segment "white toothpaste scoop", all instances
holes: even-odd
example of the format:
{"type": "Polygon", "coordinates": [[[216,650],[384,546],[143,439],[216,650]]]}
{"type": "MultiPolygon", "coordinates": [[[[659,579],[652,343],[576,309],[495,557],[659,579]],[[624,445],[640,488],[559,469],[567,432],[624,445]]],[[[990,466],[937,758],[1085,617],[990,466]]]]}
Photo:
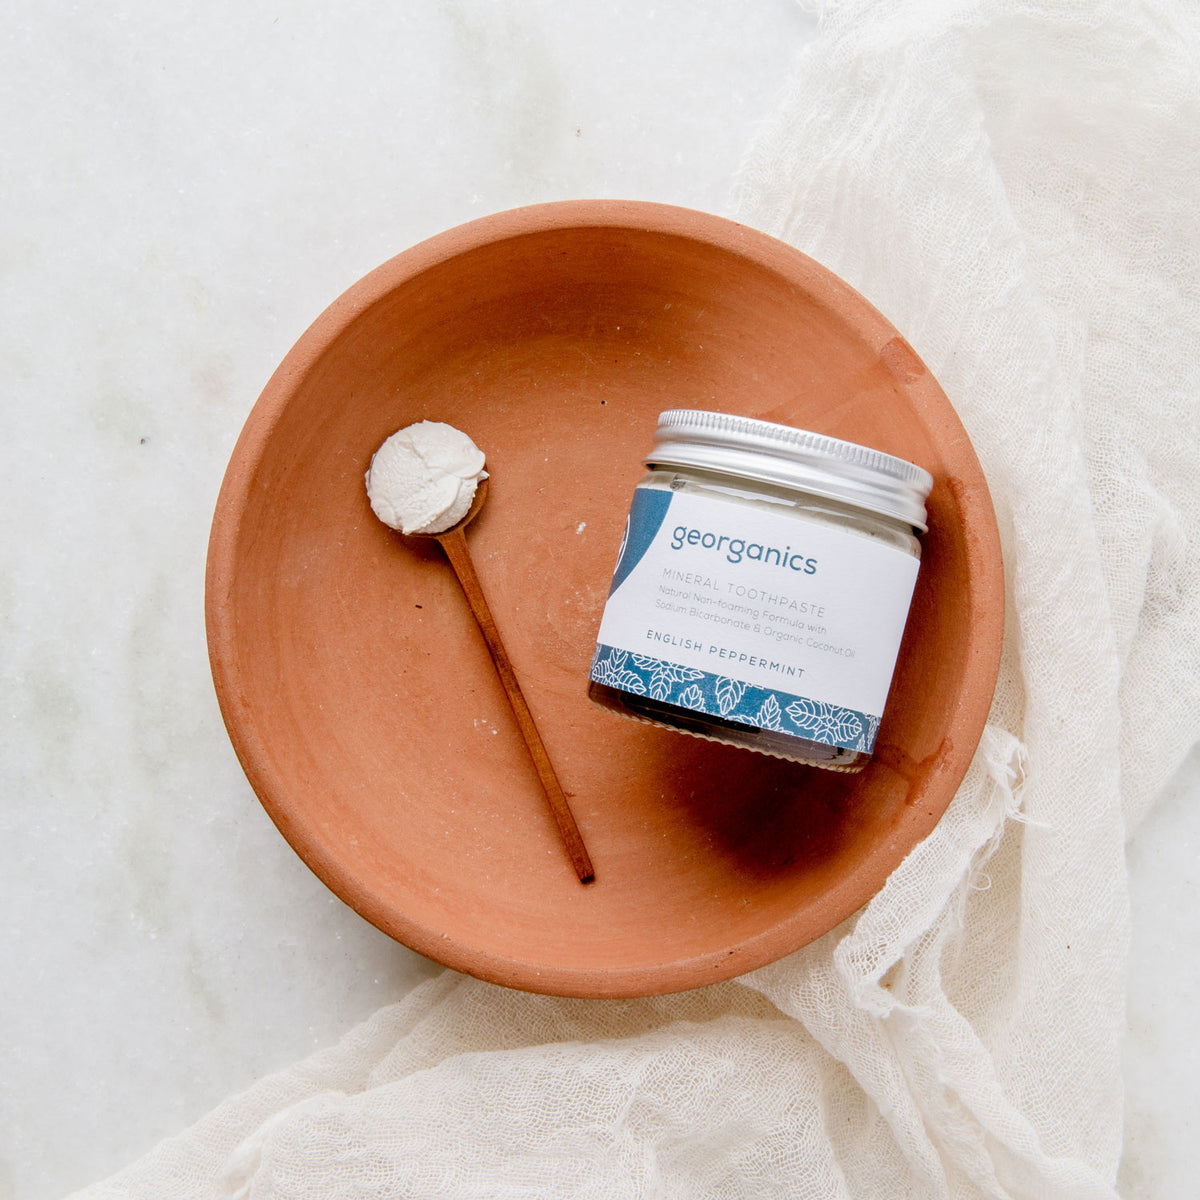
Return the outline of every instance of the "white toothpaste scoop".
{"type": "Polygon", "coordinates": [[[485,457],[468,435],[446,423],[425,420],[401,429],[386,440],[375,453],[366,474],[366,487],[372,509],[383,523],[405,534],[433,534],[444,532],[464,518],[470,508],[480,482],[486,477],[485,457]]]}

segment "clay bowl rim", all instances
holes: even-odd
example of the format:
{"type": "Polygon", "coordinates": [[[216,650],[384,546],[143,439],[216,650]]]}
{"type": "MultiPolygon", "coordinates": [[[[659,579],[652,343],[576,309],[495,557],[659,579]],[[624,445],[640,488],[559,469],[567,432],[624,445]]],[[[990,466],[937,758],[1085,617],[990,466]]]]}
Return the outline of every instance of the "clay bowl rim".
{"type": "Polygon", "coordinates": [[[491,214],[441,232],[393,256],[348,287],[307,328],[274,371],[243,425],[222,481],[210,533],[205,586],[205,621],[212,675],[224,723],[244,773],[262,805],[293,850],[333,893],[388,936],[437,962],[486,981],[537,993],[586,998],[625,998],[679,992],[722,981],[780,959],[822,936],[866,904],[908,853],[925,838],[941,818],[966,774],[985,725],[999,672],[1005,604],[1000,542],[990,494],[975,452],[944,392],[928,370],[904,381],[907,392],[929,399],[921,414],[956,484],[955,498],[972,532],[964,547],[973,609],[982,615],[983,628],[971,640],[945,748],[928,782],[937,786],[938,802],[907,806],[902,816],[822,898],[820,928],[814,932],[812,910],[799,912],[725,949],[652,966],[590,967],[550,966],[479,949],[409,917],[370,889],[313,837],[280,796],[287,788],[273,770],[258,721],[238,687],[240,664],[233,591],[242,516],[258,466],[294,389],[358,317],[407,282],[453,258],[492,243],[560,230],[610,228],[679,237],[731,253],[786,279],[834,306],[845,325],[878,351],[899,339],[906,354],[917,357],[892,324],[851,286],[799,250],[760,231],[705,212],[653,202],[630,200],[568,200],[528,206],[491,214]]]}

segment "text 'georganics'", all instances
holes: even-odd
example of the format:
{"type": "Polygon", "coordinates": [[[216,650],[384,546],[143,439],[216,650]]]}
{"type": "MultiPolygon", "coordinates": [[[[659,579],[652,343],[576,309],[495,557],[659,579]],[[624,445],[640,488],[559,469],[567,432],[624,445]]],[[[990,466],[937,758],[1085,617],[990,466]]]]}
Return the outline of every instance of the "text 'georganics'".
{"type": "Polygon", "coordinates": [[[767,565],[776,565],[811,576],[817,572],[817,560],[793,550],[790,545],[780,548],[725,535],[680,525],[674,528],[670,545],[673,550],[680,550],[685,546],[696,546],[722,554],[733,565],[745,560],[761,562],[767,565]]]}

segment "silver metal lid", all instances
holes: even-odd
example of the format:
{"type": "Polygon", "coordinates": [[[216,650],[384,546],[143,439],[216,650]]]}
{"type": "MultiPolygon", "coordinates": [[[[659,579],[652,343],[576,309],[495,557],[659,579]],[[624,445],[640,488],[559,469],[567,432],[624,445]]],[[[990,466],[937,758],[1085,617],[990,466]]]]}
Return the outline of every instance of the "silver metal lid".
{"type": "Polygon", "coordinates": [[[863,446],[784,425],[716,412],[680,409],[663,412],[658,419],[653,449],[645,460],[646,464],[699,468],[780,485],[895,518],[923,531],[927,528],[925,502],[934,481],[929,472],[912,463],[863,446]]]}

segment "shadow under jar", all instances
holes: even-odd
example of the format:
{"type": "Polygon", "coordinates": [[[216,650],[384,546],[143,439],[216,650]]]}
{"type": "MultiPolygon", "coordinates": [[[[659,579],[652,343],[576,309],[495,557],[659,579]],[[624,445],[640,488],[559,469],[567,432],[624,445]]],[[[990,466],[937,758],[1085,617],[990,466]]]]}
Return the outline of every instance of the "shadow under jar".
{"type": "Polygon", "coordinates": [[[636,486],[590,670],[589,697],[607,709],[697,736],[828,769],[857,772],[868,762],[881,720],[916,581],[932,477],[922,467],[867,447],[778,424],[701,410],[671,410],[660,415],[645,475],[636,486]]]}

